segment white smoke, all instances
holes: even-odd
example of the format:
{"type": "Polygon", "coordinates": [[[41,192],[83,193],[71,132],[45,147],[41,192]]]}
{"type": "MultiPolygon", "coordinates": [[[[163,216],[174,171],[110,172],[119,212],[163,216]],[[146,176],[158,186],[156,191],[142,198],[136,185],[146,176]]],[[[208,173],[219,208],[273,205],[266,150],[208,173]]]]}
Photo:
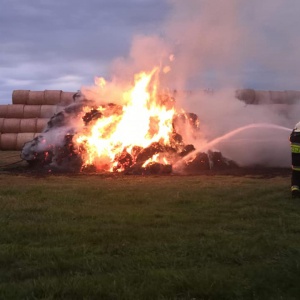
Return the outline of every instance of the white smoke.
{"type": "MultiPolygon", "coordinates": [[[[227,157],[234,160],[241,165],[250,165],[257,164],[269,166],[279,166],[281,167],[290,165],[290,154],[289,135],[293,126],[297,121],[300,110],[300,105],[247,105],[243,102],[235,98],[233,89],[223,90],[212,93],[196,92],[189,98],[188,110],[194,109],[194,112],[200,117],[200,127],[204,132],[208,142],[212,141],[229,133],[237,130],[237,133],[221,140],[213,146],[215,150],[220,150],[227,157]],[[266,124],[273,124],[279,127],[273,127],[266,124]],[[238,131],[238,129],[246,127],[244,130],[238,131]]],[[[194,141],[196,148],[201,149],[205,144],[194,141]]]]}

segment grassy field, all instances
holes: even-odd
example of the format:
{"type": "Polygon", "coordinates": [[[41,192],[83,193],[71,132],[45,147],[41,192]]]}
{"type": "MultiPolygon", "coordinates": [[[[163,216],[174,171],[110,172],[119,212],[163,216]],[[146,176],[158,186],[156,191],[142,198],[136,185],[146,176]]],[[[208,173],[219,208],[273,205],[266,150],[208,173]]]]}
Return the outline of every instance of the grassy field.
{"type": "Polygon", "coordinates": [[[252,176],[144,176],[64,175],[51,175],[43,176],[0,173],[0,299],[300,299],[300,200],[290,198],[288,177],[263,178],[252,176]]]}

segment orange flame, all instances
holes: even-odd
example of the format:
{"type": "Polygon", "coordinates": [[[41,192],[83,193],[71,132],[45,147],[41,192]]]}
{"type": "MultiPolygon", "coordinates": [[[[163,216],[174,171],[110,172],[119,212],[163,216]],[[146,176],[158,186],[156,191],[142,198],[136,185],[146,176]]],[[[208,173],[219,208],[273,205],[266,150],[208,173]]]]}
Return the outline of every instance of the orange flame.
{"type": "MultiPolygon", "coordinates": [[[[157,141],[167,146],[170,142],[170,136],[173,132],[172,121],[176,110],[172,107],[168,107],[159,101],[159,96],[157,93],[157,83],[154,79],[154,74],[158,71],[156,68],[149,73],[142,72],[136,75],[133,88],[123,93],[123,99],[126,104],[116,113],[105,115],[106,108],[101,107],[97,108],[105,116],[98,119],[91,125],[89,124],[83,133],[78,133],[74,138],[75,143],[80,150],[81,147],[85,149],[82,157],[84,161],[84,166],[93,165],[98,169],[106,171],[113,171],[117,164],[115,158],[121,155],[125,151],[134,157],[134,149],[137,147],[145,148],[157,141]]],[[[105,81],[101,78],[96,81],[97,85],[103,88],[105,81]]],[[[146,161],[143,166],[150,162],[154,162],[158,155],[146,161]]],[[[166,159],[160,158],[160,160],[166,161],[166,159]]]]}

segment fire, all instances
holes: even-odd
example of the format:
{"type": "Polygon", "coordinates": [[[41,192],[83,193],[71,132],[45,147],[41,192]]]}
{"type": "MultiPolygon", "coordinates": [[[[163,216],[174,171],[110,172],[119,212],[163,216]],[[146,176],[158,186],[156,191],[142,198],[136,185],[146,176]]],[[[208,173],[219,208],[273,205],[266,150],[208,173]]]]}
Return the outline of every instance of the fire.
{"type": "Polygon", "coordinates": [[[202,135],[198,116],[194,113],[187,113],[182,110],[176,111],[173,97],[168,93],[161,93],[158,85],[159,71],[163,73],[169,70],[155,68],[150,73],[142,72],[136,75],[134,82],[130,87],[124,88],[124,83],[116,85],[114,81],[107,83],[103,77],[95,78],[96,89],[74,94],[76,101],[51,117],[44,131],[32,140],[24,144],[21,154],[21,157],[33,166],[38,166],[49,168],[49,172],[56,169],[71,171],[123,172],[123,174],[170,174],[174,171],[195,172],[212,168],[225,168],[236,166],[234,162],[223,157],[220,152],[211,151],[194,153],[196,149],[190,141],[197,141],[198,145],[202,142],[207,144],[202,135]]]}
{"type": "MultiPolygon", "coordinates": [[[[130,89],[124,92],[122,96],[125,104],[121,107],[99,107],[95,110],[105,116],[97,119],[84,128],[84,131],[76,134],[73,140],[78,149],[84,149],[81,154],[83,161],[83,166],[94,165],[98,170],[113,171],[122,171],[126,165],[126,159],[131,160],[128,164],[134,163],[138,153],[152,144],[157,143],[165,146],[170,145],[170,141],[173,131],[173,119],[175,112],[174,107],[165,105],[158,93],[158,84],[154,75],[158,72],[157,67],[148,73],[142,72],[136,75],[134,86],[130,89]],[[120,156],[124,164],[120,165],[120,156]]],[[[162,162],[166,163],[168,159],[159,155],[155,154],[144,163],[143,167],[152,162],[162,162]]],[[[101,88],[105,87],[105,80],[99,77],[95,83],[101,88]]]]}

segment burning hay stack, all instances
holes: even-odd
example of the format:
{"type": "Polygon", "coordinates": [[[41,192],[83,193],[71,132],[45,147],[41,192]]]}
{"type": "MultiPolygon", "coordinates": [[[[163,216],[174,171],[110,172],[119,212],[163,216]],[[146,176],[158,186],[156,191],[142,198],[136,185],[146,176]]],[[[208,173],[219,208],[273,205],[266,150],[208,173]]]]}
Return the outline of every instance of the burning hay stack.
{"type": "MultiPolygon", "coordinates": [[[[76,102],[68,106],[51,118],[45,130],[31,141],[25,144],[21,153],[21,157],[32,165],[53,169],[61,169],[67,171],[120,172],[127,174],[170,174],[173,170],[172,165],[182,160],[196,149],[193,144],[185,141],[187,136],[202,139],[198,116],[192,113],[179,112],[175,107],[175,100],[168,94],[157,93],[157,87],[153,78],[154,72],[148,73],[142,73],[137,76],[135,84],[120,95],[121,99],[114,102],[104,101],[103,96],[107,94],[102,80],[100,89],[91,94],[97,97],[91,97],[89,93],[82,93],[76,102]]],[[[236,166],[234,162],[224,158],[219,151],[210,151],[206,153],[197,153],[184,163],[184,169],[189,172],[219,168],[226,168],[236,166]]]]}

